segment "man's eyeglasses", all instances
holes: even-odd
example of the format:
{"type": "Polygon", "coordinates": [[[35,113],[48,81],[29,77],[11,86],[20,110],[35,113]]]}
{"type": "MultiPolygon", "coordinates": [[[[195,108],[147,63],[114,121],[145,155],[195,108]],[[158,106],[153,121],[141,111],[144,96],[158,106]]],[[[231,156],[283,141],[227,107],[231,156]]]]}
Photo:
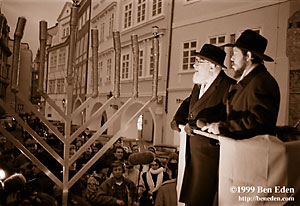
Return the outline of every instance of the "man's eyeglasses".
{"type": "Polygon", "coordinates": [[[195,63],[194,64],[196,65],[204,63],[208,63],[208,61],[204,59],[199,58],[201,57],[196,57],[195,59],[195,63]]]}

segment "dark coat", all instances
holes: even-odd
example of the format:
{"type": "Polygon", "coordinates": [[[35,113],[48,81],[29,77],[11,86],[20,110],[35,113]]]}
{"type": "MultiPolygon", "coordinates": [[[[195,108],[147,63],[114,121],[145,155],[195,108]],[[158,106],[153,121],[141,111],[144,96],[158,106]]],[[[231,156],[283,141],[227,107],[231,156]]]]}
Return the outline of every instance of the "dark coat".
{"type": "Polygon", "coordinates": [[[155,204],[155,206],[177,206],[178,204],[177,194],[176,190],[176,186],[177,182],[176,179],[172,179],[165,182],[163,184],[160,188],[157,193],[155,204]]]}
{"type": "MultiPolygon", "coordinates": [[[[142,175],[143,183],[144,181],[145,190],[142,195],[140,201],[140,205],[143,206],[152,206],[154,202],[155,204],[156,196],[158,191],[154,192],[151,197],[151,199],[148,193],[150,189],[150,188],[147,181],[147,172],[144,172],[142,175]]],[[[162,182],[164,183],[164,182],[169,180],[169,176],[168,173],[164,172],[163,173],[163,178],[162,182]]],[[[155,176],[154,181],[154,185],[156,182],[157,175],[153,175],[152,174],[152,179],[155,176]]]]}
{"type": "Polygon", "coordinates": [[[222,120],[226,120],[226,104],[227,96],[230,85],[234,84],[235,80],[232,79],[226,75],[224,71],[221,71],[220,73],[214,81],[200,99],[198,99],[199,95],[200,89],[199,85],[194,85],[193,89],[189,97],[184,100],[178,109],[173,119],[174,119],[179,123],[184,125],[188,122],[195,123],[197,119],[201,119],[203,121],[207,123],[217,122],[222,120]]]}
{"type": "Polygon", "coordinates": [[[123,190],[121,191],[120,191],[115,188],[120,187],[116,183],[115,179],[112,177],[113,178],[106,179],[101,185],[96,197],[91,204],[93,205],[102,206],[100,205],[107,206],[116,206],[117,204],[117,200],[123,200],[125,204],[125,206],[130,206],[131,206],[136,199],[137,193],[135,184],[130,180],[126,178],[123,178],[123,181],[122,186],[123,190]],[[127,203],[129,196],[131,200],[131,204],[129,205],[128,205],[128,201],[127,203]],[[126,200],[119,198],[126,196],[126,200]]]}
{"type": "Polygon", "coordinates": [[[264,65],[259,65],[254,69],[238,83],[233,86],[230,90],[227,105],[228,103],[227,110],[228,116],[226,121],[221,123],[219,129],[221,134],[237,139],[249,138],[261,134],[274,134],[279,109],[280,99],[280,93],[278,85],[276,81],[267,70],[264,65]]]}
{"type": "MultiPolygon", "coordinates": [[[[218,178],[219,152],[219,146],[216,145],[214,141],[202,136],[196,135],[187,138],[186,161],[186,165],[180,197],[180,201],[192,205],[212,205],[215,194],[217,190],[218,178]]],[[[191,123],[195,123],[197,119],[201,119],[204,122],[209,123],[222,121],[226,120],[226,103],[229,86],[235,83],[235,81],[227,76],[222,70],[217,77],[200,99],[198,99],[199,93],[199,86],[195,85],[189,97],[184,100],[178,109],[174,117],[177,122],[182,124],[191,123]]]]}

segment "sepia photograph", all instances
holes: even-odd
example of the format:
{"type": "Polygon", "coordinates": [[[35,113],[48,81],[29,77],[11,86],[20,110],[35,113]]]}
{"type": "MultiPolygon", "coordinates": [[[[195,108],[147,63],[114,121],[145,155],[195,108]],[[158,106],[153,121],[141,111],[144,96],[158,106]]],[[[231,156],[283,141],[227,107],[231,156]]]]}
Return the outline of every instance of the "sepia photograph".
{"type": "Polygon", "coordinates": [[[0,0],[0,206],[206,206],[300,206],[300,0],[0,0]]]}

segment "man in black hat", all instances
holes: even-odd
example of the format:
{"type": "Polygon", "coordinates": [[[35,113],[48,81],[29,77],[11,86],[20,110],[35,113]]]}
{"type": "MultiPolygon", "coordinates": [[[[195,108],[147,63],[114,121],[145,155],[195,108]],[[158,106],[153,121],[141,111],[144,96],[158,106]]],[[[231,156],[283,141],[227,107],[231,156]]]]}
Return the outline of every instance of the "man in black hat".
{"type": "Polygon", "coordinates": [[[218,123],[212,123],[201,128],[215,134],[220,134],[231,137],[235,139],[241,139],[250,138],[257,135],[268,134],[274,134],[276,125],[280,101],[280,93],[278,85],[276,81],[268,71],[264,65],[264,61],[273,61],[272,58],[264,54],[267,44],[267,39],[256,32],[251,30],[245,30],[237,40],[235,44],[227,44],[227,46],[233,47],[232,66],[235,74],[235,78],[238,78],[238,82],[230,89],[227,104],[227,119],[218,123]]]}
{"type": "Polygon", "coordinates": [[[222,49],[210,44],[206,44],[202,47],[200,52],[196,52],[195,62],[194,67],[196,71],[193,77],[194,86],[190,96],[185,99],[181,104],[171,122],[172,129],[179,131],[178,124],[183,124],[188,135],[187,139],[186,160],[186,164],[182,186],[180,197],[180,201],[192,206],[205,205],[212,205],[217,189],[217,178],[219,158],[219,147],[216,141],[203,136],[193,134],[192,130],[196,127],[196,120],[201,121],[203,125],[214,122],[222,121],[226,120],[226,98],[229,87],[236,82],[226,75],[222,68],[226,68],[224,61],[226,54],[222,49]]]}

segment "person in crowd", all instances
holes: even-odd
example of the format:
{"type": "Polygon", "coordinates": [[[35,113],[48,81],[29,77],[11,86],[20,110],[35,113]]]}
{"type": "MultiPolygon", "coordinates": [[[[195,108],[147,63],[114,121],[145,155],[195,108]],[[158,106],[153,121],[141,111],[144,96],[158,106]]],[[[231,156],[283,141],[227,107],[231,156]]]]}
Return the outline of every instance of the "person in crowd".
{"type": "Polygon", "coordinates": [[[26,206],[57,206],[58,204],[54,197],[46,193],[37,192],[33,192],[35,193],[30,194],[22,200],[21,204],[19,205],[26,206]]]}
{"type": "MultiPolygon", "coordinates": [[[[72,178],[77,172],[77,165],[75,160],[74,162],[71,166],[70,164],[69,171],[69,177],[72,178]]],[[[69,157],[71,158],[76,152],[76,146],[73,144],[71,144],[70,147],[69,157]]]]}
{"type": "Polygon", "coordinates": [[[153,146],[148,146],[147,150],[153,152],[155,155],[156,153],[156,148],[153,146]]]}
{"type": "Polygon", "coordinates": [[[97,162],[94,168],[95,168],[93,174],[88,178],[86,192],[86,199],[89,201],[93,201],[93,200],[96,196],[100,188],[100,186],[107,178],[107,172],[108,174],[109,166],[103,162],[97,162]]]}
{"type": "MultiPolygon", "coordinates": [[[[68,205],[77,206],[90,206],[89,202],[84,199],[79,193],[83,193],[81,192],[86,188],[81,187],[79,181],[77,181],[70,189],[68,193],[68,205]]],[[[54,185],[53,190],[53,197],[57,200],[58,204],[58,205],[62,205],[62,188],[57,185],[54,185]]]]}
{"type": "Polygon", "coordinates": [[[108,149],[100,159],[102,161],[106,161],[112,159],[114,155],[115,149],[117,147],[122,147],[124,146],[123,137],[120,137],[120,138],[116,140],[116,141],[111,148],[108,149]]]}
{"type": "Polygon", "coordinates": [[[75,144],[76,146],[76,150],[80,150],[79,149],[84,143],[84,137],[80,137],[82,136],[78,137],[77,136],[75,144]]]}
{"type": "Polygon", "coordinates": [[[217,192],[218,178],[219,152],[219,147],[218,142],[201,135],[195,135],[192,130],[197,128],[196,121],[206,124],[226,119],[226,101],[229,88],[235,81],[226,75],[222,68],[227,68],[224,64],[226,53],[219,47],[209,44],[204,44],[199,52],[195,52],[195,62],[194,67],[196,71],[193,77],[194,86],[190,95],[181,104],[171,122],[171,128],[176,131],[180,131],[178,124],[185,125],[184,129],[187,134],[186,159],[186,163],[180,197],[180,201],[192,206],[197,205],[212,205],[217,192]]]}
{"type": "Polygon", "coordinates": [[[140,152],[140,149],[138,145],[137,144],[133,144],[131,147],[131,149],[132,153],[136,153],[140,152]]]}
{"type": "Polygon", "coordinates": [[[37,166],[33,164],[32,171],[33,169],[33,179],[29,180],[31,183],[32,191],[41,192],[51,194],[53,193],[53,186],[54,184],[52,180],[37,166]]]}
{"type": "Polygon", "coordinates": [[[141,177],[141,173],[138,168],[142,165],[135,165],[139,167],[136,167],[133,164],[132,166],[128,160],[126,160],[125,163],[125,170],[124,177],[128,178],[129,179],[134,183],[137,188],[138,199],[140,198],[142,194],[145,190],[145,188],[143,184],[142,183],[141,177]]]}
{"type": "Polygon", "coordinates": [[[171,179],[164,182],[163,183],[159,190],[158,190],[155,202],[155,206],[177,206],[178,204],[177,189],[176,191],[177,184],[178,164],[178,155],[175,153],[171,153],[169,156],[167,163],[169,174],[171,178],[171,179]]]}
{"type": "Polygon", "coordinates": [[[76,168],[78,172],[91,158],[92,156],[92,148],[90,147],[88,147],[85,152],[84,152],[82,157],[78,158],[76,162],[76,168]]]}
{"type": "Polygon", "coordinates": [[[173,179],[177,177],[177,172],[176,172],[178,168],[178,162],[179,158],[178,154],[174,153],[170,153],[168,157],[167,163],[166,164],[167,172],[169,175],[170,179],[173,179]]]}
{"type": "MultiPolygon", "coordinates": [[[[26,154],[20,153],[16,158],[14,162],[14,168],[18,171],[19,168],[23,166],[21,165],[27,164],[31,161],[24,155],[26,154]]],[[[32,138],[30,137],[26,139],[25,138],[24,143],[25,145],[30,152],[35,155],[37,152],[37,142],[32,138]]]]}
{"type": "MultiPolygon", "coordinates": [[[[113,156],[107,158],[106,163],[107,165],[111,165],[112,162],[116,161],[120,161],[124,163],[125,163],[124,154],[125,152],[123,147],[121,146],[116,146],[114,149],[114,151],[113,156]]],[[[111,168],[108,172],[108,176],[110,177],[112,171],[111,168]]]]}
{"type": "Polygon", "coordinates": [[[142,176],[142,183],[145,187],[145,191],[144,191],[140,200],[140,204],[144,206],[152,206],[154,205],[157,192],[163,182],[169,180],[169,176],[164,170],[161,163],[158,159],[154,159],[154,160],[151,164],[150,162],[150,167],[149,171],[143,173],[142,176]]]}
{"type": "Polygon", "coordinates": [[[250,138],[257,135],[268,134],[274,135],[275,131],[276,125],[280,102],[280,92],[279,87],[275,79],[267,70],[264,64],[264,61],[273,61],[272,58],[264,54],[268,41],[266,38],[253,30],[247,29],[240,35],[235,44],[228,44],[224,46],[228,46],[233,47],[233,54],[231,58],[234,75],[238,80],[237,82],[230,90],[227,102],[227,118],[224,120],[217,121],[202,127],[202,131],[207,131],[214,134],[221,134],[236,139],[241,139],[250,138]]]}
{"type": "Polygon", "coordinates": [[[5,205],[8,206],[21,205],[20,203],[24,194],[25,187],[26,181],[25,177],[21,174],[19,173],[15,173],[4,180],[3,185],[4,183],[4,189],[3,193],[5,205]]]}
{"type": "Polygon", "coordinates": [[[113,159],[115,160],[124,161],[124,154],[125,152],[123,147],[119,146],[115,147],[115,149],[113,155],[113,159]]]}
{"type": "MultiPolygon", "coordinates": [[[[27,187],[30,191],[31,192],[39,192],[46,193],[52,195],[53,191],[54,182],[36,165],[33,162],[32,167],[32,176],[27,182],[27,187]]],[[[59,164],[51,155],[46,152],[42,152],[44,153],[40,153],[36,156],[43,165],[51,171],[55,175],[59,174],[62,169],[62,168],[59,164]]]]}
{"type": "Polygon", "coordinates": [[[123,147],[124,145],[123,139],[121,136],[120,138],[116,140],[117,141],[113,144],[112,148],[108,149],[106,153],[105,154],[105,159],[106,157],[110,157],[112,156],[114,152],[116,147],[123,147]]]}
{"type": "Polygon", "coordinates": [[[119,161],[114,161],[111,165],[112,172],[113,176],[102,183],[96,197],[92,203],[92,205],[102,206],[115,206],[119,205],[126,206],[135,206],[138,204],[135,202],[136,198],[136,188],[133,182],[130,180],[124,177],[123,174],[125,172],[124,163],[123,163],[119,161]]]}
{"type": "Polygon", "coordinates": [[[94,143],[94,145],[93,143],[91,147],[92,149],[92,153],[95,154],[102,148],[102,145],[99,143],[94,143]]]}

